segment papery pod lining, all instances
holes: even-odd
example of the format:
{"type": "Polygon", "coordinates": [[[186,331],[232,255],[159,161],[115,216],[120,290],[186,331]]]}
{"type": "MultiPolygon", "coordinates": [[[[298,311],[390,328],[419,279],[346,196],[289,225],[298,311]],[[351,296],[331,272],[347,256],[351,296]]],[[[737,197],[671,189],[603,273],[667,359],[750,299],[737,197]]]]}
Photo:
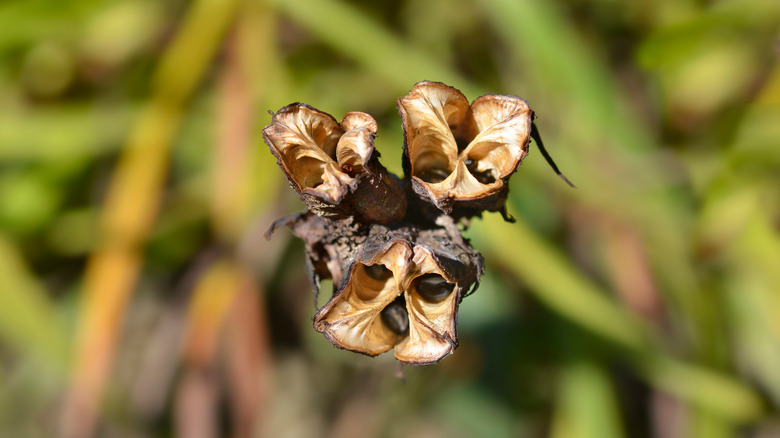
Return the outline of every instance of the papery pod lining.
{"type": "Polygon", "coordinates": [[[401,227],[394,229],[373,225],[358,254],[354,255],[346,274],[331,300],[315,316],[315,329],[324,333],[327,339],[337,347],[373,356],[394,347],[399,360],[406,363],[423,364],[436,362],[452,352],[457,345],[456,325],[458,304],[465,293],[478,283],[483,268],[482,257],[458,236],[454,238],[451,233],[442,228],[423,230],[401,227]],[[427,273],[435,273],[454,284],[452,294],[439,303],[429,303],[410,289],[415,279],[427,273]],[[407,315],[409,319],[409,333],[405,336],[399,336],[383,326],[379,316],[383,309],[394,301],[402,293],[405,299],[407,315]],[[364,268],[377,263],[386,264],[393,277],[387,279],[381,291],[354,283],[366,280],[364,268]],[[374,291],[376,295],[361,293],[361,290],[374,291]]]}
{"type": "Polygon", "coordinates": [[[334,219],[342,219],[353,215],[360,221],[367,222],[388,223],[400,220],[406,212],[406,201],[402,185],[378,162],[379,154],[373,149],[377,128],[376,121],[368,114],[357,112],[348,113],[339,125],[331,115],[304,104],[296,103],[283,108],[272,117],[272,122],[263,131],[264,140],[276,157],[280,167],[302,201],[317,215],[334,219]]]}
{"type": "Polygon", "coordinates": [[[533,113],[523,99],[513,96],[487,95],[479,98],[463,113],[463,95],[454,88],[433,82],[422,82],[415,85],[408,95],[398,100],[398,107],[402,117],[405,136],[404,155],[404,170],[413,192],[423,200],[431,203],[444,213],[459,217],[477,216],[483,211],[503,211],[508,188],[507,181],[527,154],[533,113]],[[455,125],[444,118],[444,114],[465,114],[455,125]],[[446,94],[448,99],[428,97],[446,94]],[[453,144],[457,145],[457,156],[453,157],[453,144]],[[438,162],[426,157],[442,157],[438,162]]]}

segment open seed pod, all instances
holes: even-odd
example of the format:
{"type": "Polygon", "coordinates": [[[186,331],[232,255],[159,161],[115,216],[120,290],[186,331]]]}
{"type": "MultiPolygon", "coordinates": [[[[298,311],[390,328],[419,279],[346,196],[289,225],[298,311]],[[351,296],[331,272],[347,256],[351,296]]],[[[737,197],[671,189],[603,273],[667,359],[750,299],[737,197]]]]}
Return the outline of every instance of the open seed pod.
{"type": "Polygon", "coordinates": [[[452,236],[443,228],[420,230],[404,227],[392,230],[382,226],[372,226],[369,235],[362,243],[358,252],[345,261],[344,277],[331,300],[316,313],[314,321],[315,329],[323,333],[336,347],[374,356],[394,348],[396,358],[401,362],[413,364],[427,364],[437,362],[457,348],[456,326],[458,305],[465,294],[477,286],[483,270],[483,258],[458,236],[452,236]]]}
{"type": "Polygon", "coordinates": [[[507,181],[528,153],[533,114],[526,101],[516,96],[490,95],[479,97],[470,105],[464,95],[456,89],[438,82],[425,81],[416,84],[408,94],[398,100],[397,105],[402,118],[405,137],[404,152],[404,170],[414,192],[424,200],[432,203],[443,212],[458,217],[479,215],[483,210],[503,212],[508,189],[507,181]]]}
{"type": "Polygon", "coordinates": [[[330,115],[305,104],[294,103],[279,110],[272,118],[272,122],[263,129],[263,137],[289,182],[309,209],[321,216],[338,219],[353,215],[361,222],[390,223],[401,219],[406,211],[406,200],[401,184],[378,161],[379,154],[374,150],[374,140],[377,130],[376,121],[367,113],[353,112],[346,114],[340,124],[330,115]]]}

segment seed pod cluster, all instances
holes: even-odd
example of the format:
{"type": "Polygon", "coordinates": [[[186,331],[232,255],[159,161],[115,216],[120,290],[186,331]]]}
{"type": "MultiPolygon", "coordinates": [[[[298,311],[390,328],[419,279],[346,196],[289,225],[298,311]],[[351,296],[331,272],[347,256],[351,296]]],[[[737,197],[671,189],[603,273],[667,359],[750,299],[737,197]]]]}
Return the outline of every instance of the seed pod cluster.
{"type": "Polygon", "coordinates": [[[314,327],[338,348],[374,356],[392,349],[398,361],[411,364],[433,364],[453,352],[457,345],[457,311],[463,297],[477,288],[484,269],[483,257],[462,237],[455,221],[495,210],[504,213],[508,179],[526,156],[532,132],[533,113],[526,102],[518,97],[491,95],[478,98],[470,105],[461,92],[438,82],[421,82],[397,102],[404,129],[403,182],[386,171],[373,147],[378,125],[370,115],[357,112],[348,113],[339,124],[334,117],[305,104],[295,103],[278,110],[263,131],[263,137],[293,189],[307,206],[307,211],[275,221],[266,236],[280,226],[287,226],[305,243],[306,267],[316,298],[322,278],[333,278],[334,291],[330,300],[314,315],[314,327]]]}

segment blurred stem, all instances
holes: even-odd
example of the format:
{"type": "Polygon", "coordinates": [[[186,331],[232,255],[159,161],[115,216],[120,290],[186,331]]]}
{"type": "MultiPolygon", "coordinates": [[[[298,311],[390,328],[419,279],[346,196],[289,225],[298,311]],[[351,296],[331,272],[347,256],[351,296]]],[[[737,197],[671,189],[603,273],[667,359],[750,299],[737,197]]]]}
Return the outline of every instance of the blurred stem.
{"type": "Polygon", "coordinates": [[[266,309],[263,300],[263,294],[249,270],[243,269],[240,286],[227,319],[227,355],[229,370],[228,377],[234,426],[236,438],[256,436],[256,432],[267,417],[272,386],[272,361],[266,309]]]}
{"type": "MultiPolygon", "coordinates": [[[[212,220],[218,235],[236,251],[235,246],[246,229],[252,211],[258,209],[252,199],[260,199],[260,209],[266,209],[278,186],[271,183],[258,185],[263,189],[263,196],[254,196],[250,157],[253,134],[252,122],[254,109],[252,104],[266,91],[268,77],[262,69],[255,77],[250,60],[256,56],[263,58],[266,65],[274,61],[267,59],[274,40],[273,14],[260,4],[245,4],[227,45],[226,58],[220,80],[217,125],[218,136],[215,145],[213,165],[214,181],[212,196],[212,220]],[[255,81],[254,93],[250,93],[250,78],[255,81]]],[[[230,393],[233,435],[238,438],[254,436],[267,405],[270,383],[270,352],[265,311],[253,273],[244,261],[238,258],[226,279],[234,289],[230,309],[219,316],[229,336],[226,341],[228,375],[227,384],[230,393]]],[[[275,171],[265,171],[263,176],[275,175],[275,171]]],[[[198,337],[191,342],[202,342],[198,337]]]]}
{"type": "Polygon", "coordinates": [[[206,269],[198,281],[189,305],[184,343],[184,357],[187,364],[200,368],[209,368],[213,361],[217,347],[217,342],[220,329],[231,307],[237,293],[241,286],[243,274],[239,266],[231,260],[223,259],[217,261],[206,269]]]}
{"type": "Polygon", "coordinates": [[[215,366],[220,332],[235,300],[236,295],[242,286],[241,269],[236,263],[229,259],[221,259],[206,267],[199,279],[190,301],[185,325],[184,346],[184,375],[180,382],[176,391],[175,415],[176,437],[213,438],[219,436],[218,410],[220,390],[220,381],[216,377],[215,366]]]}
{"type": "Polygon", "coordinates": [[[226,44],[226,59],[219,83],[219,99],[217,123],[217,137],[215,143],[211,205],[211,217],[218,235],[230,242],[236,241],[248,218],[251,205],[248,201],[248,191],[251,186],[248,176],[249,164],[247,158],[251,135],[252,104],[244,72],[239,63],[240,51],[236,43],[236,31],[226,44]]]}
{"type": "Polygon", "coordinates": [[[167,171],[170,147],[181,121],[183,107],[199,82],[219,46],[223,33],[232,19],[237,0],[201,0],[193,4],[182,22],[179,32],[163,56],[156,72],[152,97],[142,110],[123,150],[108,189],[100,223],[101,248],[91,256],[87,267],[75,349],[75,364],[70,389],[62,415],[61,435],[68,437],[88,437],[93,435],[99,402],[114,356],[119,329],[142,262],[140,250],[153,224],[167,171]]]}

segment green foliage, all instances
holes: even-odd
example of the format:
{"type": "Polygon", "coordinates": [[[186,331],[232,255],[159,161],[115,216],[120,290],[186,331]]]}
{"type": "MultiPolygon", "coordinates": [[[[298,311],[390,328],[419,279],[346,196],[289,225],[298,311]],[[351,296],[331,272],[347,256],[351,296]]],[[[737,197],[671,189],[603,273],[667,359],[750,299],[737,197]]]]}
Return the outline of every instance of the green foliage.
{"type": "MultiPolygon", "coordinates": [[[[0,423],[18,436],[51,436],[65,416],[84,352],[85,327],[116,327],[121,334],[107,339],[108,385],[98,390],[97,430],[148,436],[182,435],[183,424],[201,424],[186,412],[187,379],[206,366],[216,391],[214,417],[228,411],[221,435],[242,436],[241,415],[264,419],[253,428],[268,436],[318,435],[403,436],[732,436],[739,430],[750,436],[774,436],[780,411],[780,148],[780,72],[777,49],[780,7],[774,0],[679,2],[423,0],[360,2],[345,0],[159,2],[146,0],[52,2],[37,0],[0,3],[0,307],[0,379],[0,423]],[[401,173],[401,128],[394,102],[420,80],[441,81],[461,89],[470,100],[487,93],[519,95],[530,102],[550,153],[578,188],[574,191],[557,179],[534,149],[512,178],[509,209],[517,224],[491,214],[472,222],[466,234],[485,256],[488,272],[480,289],[461,304],[459,350],[436,366],[404,369],[406,384],[395,378],[392,359],[371,359],[336,350],[310,327],[313,310],[300,247],[279,230],[268,243],[260,235],[274,219],[301,208],[262,141],[261,130],[271,117],[265,112],[299,100],[340,117],[348,111],[369,111],[379,122],[377,145],[387,169],[401,173]],[[195,306],[200,276],[221,257],[232,258],[256,283],[250,321],[195,306]],[[141,260],[136,276],[116,278],[131,285],[132,296],[105,316],[94,306],[112,298],[92,291],[87,275],[109,243],[131,254],[120,268],[141,260]],[[122,219],[107,209],[128,213],[142,207],[154,223],[122,236],[122,219]],[[271,401],[247,411],[242,387],[258,388],[271,401]],[[255,386],[249,375],[276,382],[277,388],[255,386]],[[127,155],[135,159],[137,175],[121,169],[127,155]],[[124,192],[108,189],[118,180],[128,184],[124,192]],[[86,321],[89,307],[98,310],[96,320],[86,321]]],[[[249,284],[235,271],[225,274],[224,284],[249,284]]]]}

